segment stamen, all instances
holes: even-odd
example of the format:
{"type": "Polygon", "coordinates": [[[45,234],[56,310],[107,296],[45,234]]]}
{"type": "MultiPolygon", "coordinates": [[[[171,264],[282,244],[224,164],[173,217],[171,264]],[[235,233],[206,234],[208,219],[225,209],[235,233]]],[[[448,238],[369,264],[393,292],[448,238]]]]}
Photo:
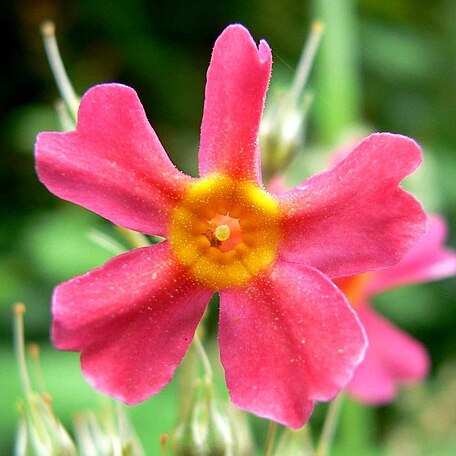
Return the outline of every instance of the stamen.
{"type": "Polygon", "coordinates": [[[44,378],[41,367],[40,354],[40,348],[38,344],[33,342],[29,343],[27,347],[28,353],[32,361],[33,369],[35,375],[34,376],[38,382],[43,397],[49,394],[46,392],[46,388],[44,378]]]}
{"type": "Polygon", "coordinates": [[[60,126],[62,131],[71,131],[76,129],[76,120],[73,114],[69,112],[66,104],[63,100],[59,99],[53,104],[57,113],[59,122],[60,122],[60,126]]]}
{"type": "Polygon", "coordinates": [[[225,224],[216,227],[215,232],[215,237],[220,241],[225,241],[229,238],[231,233],[230,230],[229,226],[225,224]]]}
{"type": "Polygon", "coordinates": [[[14,337],[16,356],[18,364],[20,376],[26,398],[30,396],[32,392],[30,379],[25,359],[24,334],[24,323],[23,316],[25,312],[25,305],[21,303],[17,303],[13,306],[14,320],[14,337]]]}
{"type": "Polygon", "coordinates": [[[324,30],[324,26],[323,23],[317,20],[312,23],[311,28],[311,32],[302,52],[293,84],[290,95],[292,99],[299,100],[308,79],[319,43],[324,30]]]}
{"type": "Polygon", "coordinates": [[[59,51],[55,34],[55,24],[50,21],[45,21],[41,27],[41,31],[48,61],[50,66],[60,93],[66,105],[74,120],[77,120],[77,113],[79,105],[79,99],[75,92],[64,67],[59,51]]]}

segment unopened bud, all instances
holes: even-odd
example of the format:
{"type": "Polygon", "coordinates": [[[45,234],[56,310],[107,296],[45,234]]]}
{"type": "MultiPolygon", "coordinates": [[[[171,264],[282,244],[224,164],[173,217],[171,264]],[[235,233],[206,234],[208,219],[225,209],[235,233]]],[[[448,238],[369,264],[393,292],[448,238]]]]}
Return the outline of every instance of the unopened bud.
{"type": "Polygon", "coordinates": [[[281,456],[285,455],[290,456],[311,456],[315,454],[311,442],[309,432],[307,427],[304,427],[299,430],[295,431],[289,428],[284,429],[277,444],[277,446],[274,452],[274,456],[281,456]]]}
{"type": "Polygon", "coordinates": [[[255,446],[253,437],[249,423],[245,412],[235,407],[227,402],[226,407],[232,428],[234,439],[234,446],[236,449],[236,456],[250,456],[256,454],[255,446]]]}
{"type": "MultiPolygon", "coordinates": [[[[71,438],[52,410],[50,396],[46,393],[37,393],[33,389],[26,364],[24,344],[24,325],[23,318],[26,307],[22,304],[16,304],[13,309],[14,316],[16,356],[23,388],[24,399],[19,404],[19,410],[21,415],[16,442],[16,455],[21,456],[31,455],[40,456],[56,455],[69,456],[76,456],[76,448],[71,438]]],[[[31,350],[35,360],[39,364],[39,348],[35,343],[31,350]]]]}
{"type": "Polygon", "coordinates": [[[75,422],[74,426],[79,453],[83,455],[111,455],[134,456],[141,456],[145,455],[138,438],[121,406],[119,406],[115,411],[109,403],[101,413],[97,414],[92,411],[85,412],[77,416],[75,422]]]}
{"type": "Polygon", "coordinates": [[[282,173],[301,149],[304,143],[305,129],[305,123],[307,110],[301,107],[297,108],[290,104],[285,104],[281,106],[281,101],[285,103],[286,100],[280,100],[277,95],[272,103],[277,103],[279,107],[275,111],[279,114],[269,114],[269,110],[267,107],[260,129],[260,146],[262,153],[262,160],[264,179],[267,183],[274,176],[282,173]]]}
{"type": "Polygon", "coordinates": [[[73,456],[77,455],[75,446],[71,438],[63,426],[54,414],[49,401],[39,394],[35,393],[29,393],[26,399],[19,404],[19,408],[21,415],[16,442],[16,456],[23,456],[28,455],[45,456],[52,455],[73,456]]]}
{"type": "Polygon", "coordinates": [[[173,435],[172,443],[175,450],[175,454],[179,456],[230,456],[238,453],[235,447],[235,443],[232,424],[223,402],[217,397],[212,384],[205,381],[199,383],[195,388],[193,401],[188,413],[173,435]]]}
{"type": "Polygon", "coordinates": [[[295,77],[287,90],[272,92],[272,98],[266,107],[260,130],[260,146],[262,153],[264,179],[267,183],[272,177],[283,172],[303,146],[304,140],[307,113],[313,97],[307,90],[307,81],[323,30],[322,24],[317,21],[312,26],[310,36],[303,50],[295,77]]]}

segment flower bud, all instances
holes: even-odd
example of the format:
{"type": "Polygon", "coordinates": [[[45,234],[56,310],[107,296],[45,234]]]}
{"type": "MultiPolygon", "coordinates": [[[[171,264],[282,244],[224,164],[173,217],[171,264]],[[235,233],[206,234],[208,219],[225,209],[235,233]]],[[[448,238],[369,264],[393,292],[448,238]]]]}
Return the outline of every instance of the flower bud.
{"type": "Polygon", "coordinates": [[[126,415],[120,405],[114,411],[112,406],[109,405],[99,414],[89,411],[81,414],[76,417],[74,426],[79,453],[82,455],[111,455],[134,456],[142,456],[145,454],[137,437],[126,415]]]}
{"type": "Polygon", "coordinates": [[[304,137],[305,123],[307,111],[304,107],[297,107],[284,96],[282,99],[277,95],[271,104],[277,103],[277,109],[271,108],[266,110],[264,118],[261,125],[260,134],[260,142],[262,154],[262,161],[265,180],[269,180],[272,177],[283,172],[287,166],[297,154],[303,145],[304,137]],[[273,114],[274,110],[277,114],[273,114]]]}
{"type": "Polygon", "coordinates": [[[260,146],[262,153],[262,160],[264,179],[267,183],[274,176],[283,172],[303,146],[307,112],[312,100],[312,95],[306,91],[306,84],[323,29],[321,22],[315,22],[312,26],[311,32],[308,42],[304,47],[294,79],[288,89],[281,92],[277,91],[272,93],[272,100],[267,104],[260,130],[260,146]]]}
{"type": "Polygon", "coordinates": [[[16,442],[16,448],[15,455],[20,456],[30,455],[39,456],[59,455],[64,456],[75,456],[77,455],[75,446],[71,438],[63,426],[53,413],[49,397],[35,393],[30,393],[19,405],[21,416],[16,442]]]}
{"type": "MultiPolygon", "coordinates": [[[[21,416],[16,441],[16,448],[15,455],[20,456],[25,456],[29,455],[40,456],[58,455],[65,456],[76,456],[76,448],[71,438],[52,410],[51,399],[48,393],[38,393],[33,390],[27,368],[24,345],[24,327],[23,316],[25,312],[25,305],[20,303],[14,306],[14,331],[16,354],[23,389],[24,397],[19,404],[19,411],[21,416]]],[[[39,367],[39,348],[35,343],[32,347],[31,353],[39,367]]]]}
{"type": "Polygon", "coordinates": [[[312,456],[314,453],[310,439],[309,431],[307,427],[304,427],[299,430],[295,431],[289,428],[284,429],[277,444],[277,446],[274,452],[274,456],[280,456],[284,455],[291,456],[312,456]]]}
{"type": "Polygon", "coordinates": [[[234,446],[236,450],[236,456],[250,456],[256,454],[254,441],[247,417],[247,413],[231,405],[231,403],[227,403],[226,406],[234,436],[234,446]]]}
{"type": "Polygon", "coordinates": [[[212,384],[206,381],[199,382],[194,390],[192,403],[187,415],[175,431],[172,441],[177,456],[229,456],[238,454],[235,448],[235,443],[232,424],[229,416],[222,401],[217,397],[212,384]]]}

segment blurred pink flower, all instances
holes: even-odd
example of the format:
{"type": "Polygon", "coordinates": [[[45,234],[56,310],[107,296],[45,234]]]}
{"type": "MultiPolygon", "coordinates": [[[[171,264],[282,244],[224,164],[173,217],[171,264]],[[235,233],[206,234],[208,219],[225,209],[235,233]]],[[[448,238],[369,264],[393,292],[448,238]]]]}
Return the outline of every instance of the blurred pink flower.
{"type": "Polygon", "coordinates": [[[424,236],[397,265],[387,269],[339,279],[335,281],[345,294],[356,311],[366,331],[369,343],[364,360],[358,367],[353,378],[348,387],[349,392],[358,399],[368,403],[379,404],[393,400],[400,384],[418,381],[428,373],[429,361],[425,348],[417,341],[391,324],[375,312],[369,302],[370,297],[399,286],[421,283],[445,278],[456,274],[456,252],[444,247],[446,224],[443,218],[435,215],[429,218],[428,230],[424,236]]]}
{"type": "Polygon", "coordinates": [[[258,142],[258,131],[271,69],[271,50],[263,40],[258,48],[245,27],[234,25],[227,28],[217,40],[208,72],[199,153],[199,180],[184,175],[173,166],[148,122],[135,90],[118,84],[100,85],[89,90],[81,101],[76,132],[39,134],[36,146],[37,169],[40,180],[56,195],[94,211],[114,223],[133,230],[166,237],[167,241],[120,255],[102,267],[57,286],[54,293],[52,339],[59,349],[80,351],[83,374],[94,387],[132,405],[160,391],[170,380],[193,338],[196,327],[213,292],[220,291],[219,343],[228,387],[233,402],[241,408],[297,429],[307,421],[315,401],[331,400],[351,378],[356,365],[362,360],[366,345],[364,333],[352,308],[329,278],[356,274],[396,263],[424,231],[425,215],[419,203],[397,185],[421,163],[421,150],[411,139],[386,133],[369,136],[331,170],[313,177],[283,195],[273,196],[262,188],[258,142]]]}

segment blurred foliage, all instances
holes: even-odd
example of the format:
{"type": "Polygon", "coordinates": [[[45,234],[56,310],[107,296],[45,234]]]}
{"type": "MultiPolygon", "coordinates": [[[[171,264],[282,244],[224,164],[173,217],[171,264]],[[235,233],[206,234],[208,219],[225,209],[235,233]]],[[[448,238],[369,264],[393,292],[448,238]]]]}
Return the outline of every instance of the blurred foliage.
{"type": "MultiPolygon", "coordinates": [[[[11,436],[0,440],[0,454],[9,454],[17,416],[12,412],[19,394],[11,346],[10,309],[12,301],[23,300],[29,305],[26,318],[27,336],[48,346],[49,304],[52,288],[59,282],[103,263],[112,255],[90,241],[88,233],[95,228],[115,236],[111,226],[94,215],[56,199],[38,182],[34,170],[32,150],[37,131],[59,128],[52,106],[58,95],[47,64],[39,34],[39,23],[44,19],[54,19],[65,64],[79,94],[98,82],[117,81],[133,86],[139,94],[157,133],[178,167],[195,175],[199,127],[202,111],[205,73],[214,40],[228,22],[243,22],[257,39],[265,36],[274,51],[273,87],[290,82],[313,14],[332,2],[288,0],[237,0],[178,2],[137,0],[104,2],[100,0],[19,0],[0,3],[0,45],[4,63],[0,78],[0,135],[3,144],[0,159],[1,210],[0,243],[0,359],[1,367],[0,434],[11,436]]],[[[293,182],[327,166],[329,147],[337,139],[334,128],[340,128],[346,139],[357,137],[352,131],[395,131],[412,136],[425,148],[425,169],[408,183],[431,211],[441,211],[456,228],[456,111],[453,104],[456,99],[456,1],[438,0],[431,2],[366,0],[346,1],[355,12],[356,22],[346,38],[352,58],[348,68],[326,66],[326,79],[321,73],[325,67],[320,60],[310,85],[315,89],[315,105],[311,108],[308,146],[290,171],[289,180],[293,182]],[[348,102],[356,103],[342,123],[340,107],[327,104],[332,89],[340,89],[348,70],[356,80],[355,93],[348,102]],[[334,122],[331,136],[324,128],[325,117],[320,113],[334,109],[334,122]],[[352,123],[351,134],[341,129],[352,123]]],[[[445,391],[454,391],[456,303],[455,280],[398,290],[378,298],[378,307],[394,321],[428,345],[435,369],[430,383],[409,400],[408,392],[397,404],[376,410],[350,402],[346,405],[338,439],[337,454],[392,454],[451,454],[455,444],[454,428],[432,429],[433,416],[450,416],[451,409],[437,411],[437,404],[445,405],[445,391]],[[435,375],[445,365],[447,374],[435,375]]],[[[76,411],[97,405],[100,399],[81,378],[77,355],[44,349],[43,366],[56,411],[66,424],[76,411]]],[[[160,433],[171,429],[175,423],[176,386],[174,382],[158,396],[130,411],[146,448],[156,447],[160,433]]],[[[456,246],[456,229],[452,227],[448,244],[456,246]]],[[[317,427],[322,414],[318,409],[315,418],[317,427]]],[[[255,429],[263,426],[253,419],[255,429]]]]}

